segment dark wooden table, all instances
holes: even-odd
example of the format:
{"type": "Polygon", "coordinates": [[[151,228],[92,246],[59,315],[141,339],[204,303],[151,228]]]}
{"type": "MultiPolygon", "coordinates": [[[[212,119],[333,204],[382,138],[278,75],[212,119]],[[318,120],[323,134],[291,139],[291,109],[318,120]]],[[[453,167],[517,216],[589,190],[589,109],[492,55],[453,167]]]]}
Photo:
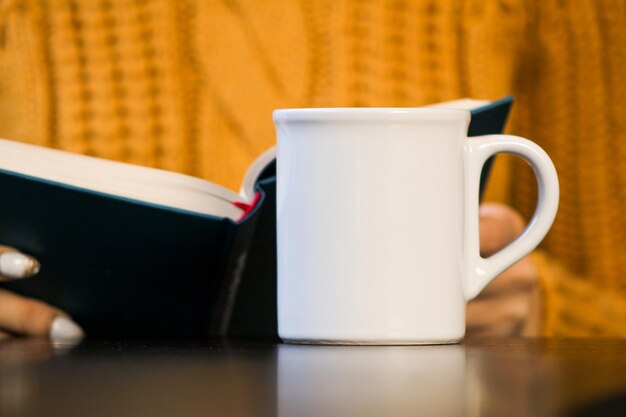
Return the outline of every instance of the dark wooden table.
{"type": "Polygon", "coordinates": [[[0,342],[0,416],[152,416],[282,416],[433,416],[585,416],[626,415],[626,341],[608,340],[514,340],[467,340],[463,345],[407,347],[324,347],[281,345],[257,342],[202,343],[192,342],[85,342],[77,346],[51,344],[42,340],[16,340],[0,342]]]}

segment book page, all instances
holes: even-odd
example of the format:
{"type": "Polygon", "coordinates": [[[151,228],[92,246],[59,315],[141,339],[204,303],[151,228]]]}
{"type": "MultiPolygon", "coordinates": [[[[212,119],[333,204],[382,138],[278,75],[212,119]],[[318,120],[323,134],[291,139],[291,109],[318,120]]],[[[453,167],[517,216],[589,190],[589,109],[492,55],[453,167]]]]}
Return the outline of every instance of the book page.
{"type": "Polygon", "coordinates": [[[259,176],[267,166],[271,162],[276,158],[276,147],[274,146],[264,152],[251,164],[246,173],[240,191],[240,193],[243,199],[249,202],[254,201],[255,195],[255,185],[258,180],[259,176]]]}
{"type": "Polygon", "coordinates": [[[0,138],[0,169],[65,185],[126,198],[189,211],[237,220],[241,217],[243,211],[231,203],[245,201],[240,195],[221,186],[193,177],[158,169],[145,167],[92,157],[6,140],[0,138]]]}

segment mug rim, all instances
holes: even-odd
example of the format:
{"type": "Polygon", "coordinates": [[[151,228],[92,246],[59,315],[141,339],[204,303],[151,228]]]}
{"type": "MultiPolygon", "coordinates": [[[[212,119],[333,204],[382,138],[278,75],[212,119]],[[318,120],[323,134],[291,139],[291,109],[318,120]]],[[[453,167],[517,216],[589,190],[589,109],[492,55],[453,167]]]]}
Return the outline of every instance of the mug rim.
{"type": "Polygon", "coordinates": [[[422,120],[426,119],[431,120],[461,120],[470,122],[470,111],[465,109],[453,108],[418,107],[412,108],[390,107],[335,107],[333,108],[295,108],[277,109],[273,111],[273,118],[274,122],[292,121],[366,121],[401,121],[422,120]]]}

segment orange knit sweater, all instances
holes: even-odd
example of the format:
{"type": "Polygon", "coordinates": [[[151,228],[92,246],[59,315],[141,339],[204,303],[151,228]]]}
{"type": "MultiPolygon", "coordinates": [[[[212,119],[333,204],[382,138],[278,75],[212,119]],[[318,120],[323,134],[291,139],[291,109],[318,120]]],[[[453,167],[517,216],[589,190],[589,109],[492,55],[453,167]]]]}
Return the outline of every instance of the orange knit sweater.
{"type": "MultiPolygon", "coordinates": [[[[461,97],[494,98],[513,92],[517,99],[509,131],[539,142],[554,159],[561,178],[562,200],[556,223],[538,255],[544,291],[545,335],[626,335],[626,222],[622,207],[626,199],[626,85],[622,79],[626,61],[626,3],[605,1],[509,0],[264,0],[6,0],[0,3],[0,136],[73,151],[192,174],[236,188],[248,164],[274,141],[271,110],[280,107],[311,106],[413,106],[461,97]]],[[[535,205],[535,181],[529,169],[519,162],[500,157],[488,196],[509,203],[529,217],[535,205]]]]}

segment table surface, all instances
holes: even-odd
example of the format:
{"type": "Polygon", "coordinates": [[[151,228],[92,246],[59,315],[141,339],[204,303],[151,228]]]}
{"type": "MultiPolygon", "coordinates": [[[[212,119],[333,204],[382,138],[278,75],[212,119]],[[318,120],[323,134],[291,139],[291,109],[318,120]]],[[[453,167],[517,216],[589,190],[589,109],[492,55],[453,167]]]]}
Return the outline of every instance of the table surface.
{"type": "Polygon", "coordinates": [[[259,342],[194,342],[88,341],[76,346],[49,343],[43,340],[16,339],[0,342],[0,415],[5,416],[248,416],[397,416],[581,416],[626,415],[626,341],[587,339],[557,340],[545,339],[467,340],[461,345],[398,347],[315,346],[281,345],[259,342]]]}

